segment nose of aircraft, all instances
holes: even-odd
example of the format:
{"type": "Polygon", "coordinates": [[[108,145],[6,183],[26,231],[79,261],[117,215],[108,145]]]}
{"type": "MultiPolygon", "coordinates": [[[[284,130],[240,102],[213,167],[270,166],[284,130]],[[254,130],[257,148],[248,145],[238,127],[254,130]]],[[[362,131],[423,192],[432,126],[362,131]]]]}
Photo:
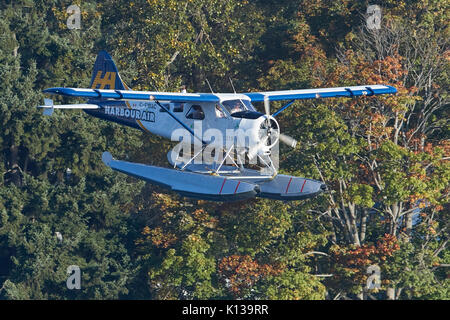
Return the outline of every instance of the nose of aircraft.
{"type": "Polygon", "coordinates": [[[270,149],[267,143],[267,133],[261,129],[261,125],[265,120],[264,115],[260,114],[253,113],[250,115],[254,116],[258,115],[259,116],[254,118],[248,117],[242,117],[242,119],[239,123],[239,130],[236,137],[237,145],[240,147],[247,149],[252,158],[257,154],[261,154],[268,153],[270,149]]]}

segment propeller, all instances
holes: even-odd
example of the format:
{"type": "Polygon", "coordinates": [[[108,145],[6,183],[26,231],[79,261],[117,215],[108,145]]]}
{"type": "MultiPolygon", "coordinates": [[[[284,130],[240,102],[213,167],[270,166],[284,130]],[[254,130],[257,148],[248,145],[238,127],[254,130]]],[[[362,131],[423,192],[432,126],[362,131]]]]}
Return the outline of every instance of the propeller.
{"type": "Polygon", "coordinates": [[[269,118],[271,114],[270,113],[270,105],[269,101],[268,96],[265,96],[264,99],[264,105],[265,111],[267,118],[269,118]]]}
{"type": "Polygon", "coordinates": [[[264,146],[273,147],[279,140],[289,146],[295,148],[297,144],[297,140],[285,134],[280,133],[280,129],[278,123],[270,113],[270,104],[267,95],[264,99],[264,106],[266,118],[264,120],[261,124],[260,131],[260,142],[255,145],[248,150],[248,155],[249,159],[253,159],[257,154],[260,149],[264,146]]]}
{"type": "MultiPolygon", "coordinates": [[[[297,140],[285,134],[279,133],[278,132],[278,137],[280,141],[293,148],[295,148],[297,144],[297,140]]],[[[265,111],[267,118],[267,120],[266,120],[269,126],[270,126],[269,119],[274,117],[270,114],[270,105],[269,100],[267,96],[265,96],[264,99],[264,105],[265,111]]]]}
{"type": "Polygon", "coordinates": [[[279,140],[286,144],[287,145],[293,148],[295,148],[297,144],[297,140],[287,135],[280,133],[279,136],[279,140]]]}

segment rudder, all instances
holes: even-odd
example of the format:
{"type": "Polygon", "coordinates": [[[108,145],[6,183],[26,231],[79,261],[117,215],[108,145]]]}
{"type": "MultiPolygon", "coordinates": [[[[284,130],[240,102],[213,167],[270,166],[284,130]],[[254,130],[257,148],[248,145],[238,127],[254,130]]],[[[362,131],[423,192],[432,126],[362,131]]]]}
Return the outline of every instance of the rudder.
{"type": "Polygon", "coordinates": [[[90,86],[90,88],[95,89],[125,90],[129,88],[125,85],[120,76],[117,68],[114,62],[109,54],[105,51],[100,51],[96,59],[93,70],[90,86]]]}

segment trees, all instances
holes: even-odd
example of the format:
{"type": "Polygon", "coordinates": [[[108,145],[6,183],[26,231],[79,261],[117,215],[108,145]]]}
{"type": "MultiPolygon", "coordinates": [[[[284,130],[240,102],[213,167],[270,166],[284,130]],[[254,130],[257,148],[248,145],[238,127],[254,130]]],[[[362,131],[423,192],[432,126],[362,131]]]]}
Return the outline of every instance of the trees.
{"type": "Polygon", "coordinates": [[[134,69],[139,71],[130,74],[131,86],[138,89],[179,90],[182,84],[195,91],[209,90],[205,80],[209,78],[214,90],[232,90],[227,76],[233,77],[237,81],[250,81],[251,75],[245,73],[248,61],[254,58],[252,54],[258,42],[258,35],[262,32],[258,20],[263,20],[260,10],[249,2],[227,1],[199,1],[145,1],[127,2],[107,1],[101,5],[103,24],[110,32],[105,35],[105,41],[122,61],[121,66],[126,71],[128,66],[135,65],[134,69]],[[116,34],[126,34],[128,37],[117,37],[116,34]],[[119,10],[107,10],[113,5],[119,10]],[[252,24],[244,23],[253,20],[252,24]]]}
{"type": "Polygon", "coordinates": [[[83,41],[70,42],[63,36],[75,36],[60,28],[51,14],[46,21],[39,12],[51,12],[53,4],[37,2],[28,7],[18,2],[11,4],[1,4],[1,30],[5,37],[1,37],[0,70],[2,77],[0,112],[2,154],[1,158],[0,208],[1,215],[0,230],[1,245],[0,254],[1,267],[0,286],[1,298],[23,299],[117,298],[127,292],[126,286],[132,270],[126,245],[128,230],[125,225],[128,218],[126,214],[132,194],[138,193],[143,183],[129,183],[120,179],[102,166],[100,156],[93,156],[102,150],[116,147],[124,152],[137,141],[132,136],[125,139],[127,132],[122,128],[107,125],[98,121],[87,120],[78,112],[57,115],[51,119],[43,117],[35,107],[40,104],[42,96],[39,91],[48,84],[79,84],[80,78],[87,82],[88,69],[79,74],[78,66],[70,60],[81,62],[89,53],[80,47],[83,41]],[[82,291],[70,291],[65,286],[67,266],[77,264],[82,268],[82,291]],[[62,234],[62,242],[58,242],[54,232],[62,234]],[[52,28],[50,36],[47,28],[52,28]]]}
{"type": "MultiPolygon", "coordinates": [[[[434,31],[430,40],[430,30],[421,25],[412,25],[406,20],[387,19],[381,30],[362,29],[356,34],[350,48],[341,48],[335,61],[315,60],[315,70],[320,70],[313,74],[313,81],[321,85],[349,85],[359,83],[385,83],[394,85],[400,91],[397,95],[378,99],[338,100],[327,107],[304,105],[304,110],[294,111],[299,120],[295,124],[300,129],[295,132],[302,138],[304,155],[292,152],[287,160],[293,166],[303,162],[303,172],[309,172],[332,186],[335,192],[329,193],[327,206],[322,206],[321,215],[328,221],[333,233],[332,241],[340,246],[352,245],[345,254],[350,254],[359,247],[363,250],[368,242],[374,242],[385,233],[397,237],[398,254],[409,250],[422,257],[420,263],[411,257],[409,269],[416,269],[414,274],[419,277],[420,272],[432,275],[436,264],[445,257],[441,254],[447,244],[444,204],[448,202],[448,183],[449,179],[448,148],[445,134],[447,121],[437,116],[448,103],[446,70],[448,66],[445,35],[448,29],[434,31]],[[426,242],[420,241],[424,227],[434,229],[431,224],[438,228],[434,237],[428,234],[426,242]],[[417,263],[421,266],[421,271],[417,270],[417,263]]],[[[397,291],[386,285],[387,297],[392,299],[402,297],[402,277],[398,273],[394,276],[388,272],[398,260],[385,260],[382,265],[382,274],[391,276],[396,279],[397,291]]],[[[359,266],[359,272],[365,275],[366,268],[377,259],[367,258],[366,262],[359,266]]],[[[420,293],[409,287],[410,291],[403,296],[421,297],[420,293]]],[[[306,51],[302,57],[302,61],[314,60],[306,51]]],[[[433,279],[442,286],[445,280],[441,278],[440,283],[434,275],[433,279]]],[[[353,258],[349,266],[355,263],[353,258]]],[[[379,243],[373,250],[378,250],[379,243]]],[[[354,284],[359,282],[352,278],[354,284]]]]}
{"type": "Polygon", "coordinates": [[[346,1],[287,1],[282,4],[271,1],[104,1],[81,2],[82,30],[67,30],[65,23],[68,16],[65,1],[6,1],[0,5],[0,97],[0,267],[0,297],[8,299],[115,299],[119,298],[168,299],[305,299],[342,298],[448,299],[448,188],[450,175],[448,161],[448,3],[440,1],[385,2],[381,30],[364,29],[365,4],[346,1]],[[103,48],[111,52],[127,84],[136,89],[178,90],[185,83],[190,91],[208,91],[207,78],[215,91],[232,91],[228,77],[232,78],[237,91],[286,89],[380,83],[395,85],[400,93],[388,97],[299,102],[279,115],[280,125],[300,142],[300,148],[292,151],[281,145],[281,171],[323,180],[331,190],[313,200],[290,203],[261,200],[230,204],[192,201],[112,171],[101,164],[101,152],[112,149],[117,157],[164,166],[169,146],[159,138],[95,119],[76,111],[58,112],[51,118],[44,118],[34,107],[42,101],[41,89],[50,86],[87,86],[95,54],[103,48]],[[68,290],[65,285],[68,265],[79,265],[82,273],[81,290],[68,290]],[[381,290],[363,291],[368,277],[367,268],[376,263],[381,269],[381,290]]]}

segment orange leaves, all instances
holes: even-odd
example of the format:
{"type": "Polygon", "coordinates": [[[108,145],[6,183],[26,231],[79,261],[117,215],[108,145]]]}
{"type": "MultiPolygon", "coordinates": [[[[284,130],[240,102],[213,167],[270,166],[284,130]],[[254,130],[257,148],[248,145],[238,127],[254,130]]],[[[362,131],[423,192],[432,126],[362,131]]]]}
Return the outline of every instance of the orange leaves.
{"type": "MultiPolygon", "coordinates": [[[[370,136],[373,138],[378,138],[378,140],[381,140],[389,138],[393,129],[393,127],[385,125],[388,121],[388,117],[382,114],[378,111],[372,112],[374,111],[366,111],[366,118],[362,119],[361,123],[365,129],[365,135],[370,136]]],[[[379,145],[375,145],[370,146],[374,149],[379,145]]]]}
{"type": "Polygon", "coordinates": [[[400,249],[400,247],[397,238],[394,236],[389,234],[385,234],[383,238],[380,239],[377,243],[376,249],[376,253],[382,260],[386,260],[386,258],[392,256],[392,254],[396,251],[400,249]]]}
{"type": "Polygon", "coordinates": [[[375,81],[387,81],[391,83],[396,83],[397,86],[402,87],[403,85],[403,77],[407,75],[407,70],[403,67],[402,62],[404,58],[397,53],[392,56],[388,56],[381,60],[377,60],[373,62],[373,66],[372,71],[374,71],[371,78],[375,81]]]}
{"type": "Polygon", "coordinates": [[[397,239],[394,235],[385,234],[375,245],[371,244],[366,244],[360,247],[352,248],[335,246],[330,249],[331,256],[334,262],[334,268],[333,272],[336,276],[336,280],[341,281],[350,281],[354,283],[358,283],[363,284],[367,277],[367,267],[373,264],[380,264],[384,262],[395,253],[394,252],[400,249],[400,247],[397,239]]]}
{"type": "Polygon", "coordinates": [[[327,58],[325,52],[320,48],[313,44],[309,44],[303,47],[303,51],[304,50],[302,59],[304,60],[304,63],[308,65],[308,67],[311,71],[311,85],[314,87],[318,87],[322,86],[326,79],[327,75],[326,64],[327,58]]]}
{"type": "Polygon", "coordinates": [[[141,233],[145,238],[136,240],[136,245],[142,245],[146,243],[150,243],[158,248],[166,248],[173,244],[177,239],[175,235],[169,232],[163,232],[162,228],[158,227],[151,229],[146,225],[141,233]]]}
{"type": "Polygon", "coordinates": [[[210,228],[214,228],[218,223],[218,219],[209,215],[204,209],[200,208],[195,210],[192,214],[193,217],[196,222],[200,224],[210,228]]]}
{"type": "Polygon", "coordinates": [[[419,208],[424,208],[426,206],[425,203],[426,202],[421,201],[424,197],[424,195],[420,194],[413,194],[408,197],[408,202],[412,203],[410,204],[414,204],[418,202],[419,202],[419,208]]]}
{"type": "Polygon", "coordinates": [[[443,152],[444,157],[447,157],[447,159],[445,159],[441,160],[447,162],[449,161],[448,158],[450,156],[450,140],[448,139],[446,139],[442,141],[438,144],[438,147],[442,149],[442,154],[443,152]]]}
{"type": "Polygon", "coordinates": [[[381,60],[370,61],[360,54],[357,53],[352,50],[347,50],[344,54],[340,66],[336,67],[329,75],[329,81],[328,85],[342,85],[345,80],[354,83],[377,84],[390,84],[395,86],[400,94],[396,95],[404,94],[412,91],[404,89],[403,79],[407,74],[407,70],[403,67],[402,62],[404,58],[397,53],[392,56],[388,56],[381,60]]]}
{"type": "Polygon", "coordinates": [[[425,135],[416,133],[414,129],[409,129],[405,134],[406,137],[408,141],[408,145],[409,149],[415,151],[413,152],[417,154],[421,151],[422,142],[425,138],[425,135]]]}
{"type": "Polygon", "coordinates": [[[426,143],[424,147],[424,152],[429,153],[427,154],[433,155],[433,151],[434,147],[432,143],[426,143]]]}
{"type": "Polygon", "coordinates": [[[242,291],[250,288],[259,280],[265,276],[277,274],[281,271],[266,264],[260,264],[248,255],[233,255],[231,256],[225,257],[219,262],[218,269],[222,280],[226,282],[229,289],[233,295],[238,296],[242,295],[242,291]]]}
{"type": "MultiPolygon", "coordinates": [[[[358,135],[366,138],[370,151],[378,149],[385,140],[398,141],[399,131],[405,122],[408,110],[421,98],[415,95],[418,91],[418,87],[405,87],[404,80],[408,74],[403,57],[397,53],[387,56],[382,59],[372,61],[364,55],[352,50],[348,50],[343,53],[339,63],[333,65],[326,75],[325,86],[341,86],[361,84],[383,84],[395,86],[398,94],[372,97],[360,97],[356,99],[350,99],[338,102],[340,106],[339,110],[345,119],[351,119],[352,130],[358,135]]],[[[417,134],[418,130],[413,130],[417,134]]]]}
{"type": "Polygon", "coordinates": [[[308,24],[307,23],[302,21],[303,22],[299,22],[298,29],[301,31],[296,34],[293,37],[295,41],[295,47],[294,45],[295,50],[299,52],[303,52],[305,50],[305,46],[309,44],[314,43],[317,39],[308,32],[310,32],[310,28],[308,24]]]}

